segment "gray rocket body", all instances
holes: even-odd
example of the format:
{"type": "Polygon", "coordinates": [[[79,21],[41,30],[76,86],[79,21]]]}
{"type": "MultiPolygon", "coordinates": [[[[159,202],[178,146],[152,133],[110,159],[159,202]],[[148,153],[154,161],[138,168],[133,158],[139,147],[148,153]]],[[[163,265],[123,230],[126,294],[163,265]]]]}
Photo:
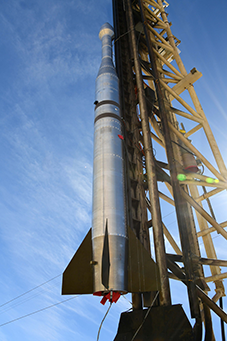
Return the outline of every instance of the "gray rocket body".
{"type": "Polygon", "coordinates": [[[94,291],[103,291],[107,289],[116,291],[126,291],[126,277],[127,273],[126,254],[127,235],[125,219],[124,177],[123,168],[122,145],[122,140],[118,137],[122,135],[120,110],[119,101],[119,91],[118,78],[112,60],[112,37],[114,33],[112,27],[108,24],[104,24],[101,29],[99,35],[102,42],[102,60],[96,81],[96,100],[94,134],[94,153],[93,176],[93,200],[92,233],[93,260],[98,262],[94,267],[94,291]],[[108,288],[105,288],[102,283],[102,262],[104,242],[104,238],[106,226],[108,231],[109,255],[110,266],[109,267],[109,283],[108,288]]]}
{"type": "Polygon", "coordinates": [[[117,292],[121,294],[127,292],[142,292],[159,290],[158,269],[148,253],[130,228],[126,228],[125,207],[124,168],[121,118],[120,111],[118,78],[112,60],[112,39],[114,32],[112,27],[107,23],[102,26],[99,34],[102,44],[102,60],[96,80],[96,102],[94,124],[94,150],[93,173],[93,193],[92,226],[78,249],[63,273],[62,294],[89,294],[93,293],[105,295],[111,292],[117,292]],[[155,272],[155,277],[150,275],[155,272]]]}

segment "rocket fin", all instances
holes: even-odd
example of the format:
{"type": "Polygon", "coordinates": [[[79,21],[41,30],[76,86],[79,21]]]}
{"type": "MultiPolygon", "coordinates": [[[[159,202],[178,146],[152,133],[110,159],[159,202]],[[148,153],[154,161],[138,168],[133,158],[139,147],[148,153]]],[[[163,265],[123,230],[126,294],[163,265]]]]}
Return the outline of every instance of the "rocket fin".
{"type": "Polygon", "coordinates": [[[160,279],[158,267],[151,257],[148,251],[144,247],[130,227],[128,229],[128,251],[129,255],[128,260],[128,292],[136,293],[137,292],[147,292],[160,290],[160,279]]]}
{"type": "Polygon", "coordinates": [[[109,289],[109,280],[110,262],[109,248],[108,229],[108,220],[106,220],[105,234],[104,239],[103,249],[102,260],[102,283],[106,289],[109,289]]]}
{"type": "Polygon", "coordinates": [[[63,274],[62,295],[81,294],[93,294],[93,268],[90,263],[92,260],[92,250],[91,233],[91,229],[90,229],[80,246],[71,260],[63,274]]]}

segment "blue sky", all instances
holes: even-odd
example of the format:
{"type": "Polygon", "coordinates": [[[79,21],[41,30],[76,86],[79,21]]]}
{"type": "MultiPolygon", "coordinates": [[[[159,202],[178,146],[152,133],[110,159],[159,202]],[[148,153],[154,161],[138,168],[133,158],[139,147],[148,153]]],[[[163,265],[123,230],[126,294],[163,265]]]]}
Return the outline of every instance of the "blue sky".
{"type": "MultiPolygon", "coordinates": [[[[27,0],[23,1],[10,0],[0,3],[0,76],[0,154],[1,158],[0,181],[0,254],[1,258],[0,295],[0,305],[44,282],[62,273],[77,248],[91,225],[93,122],[95,91],[95,80],[101,59],[101,46],[98,36],[100,27],[107,21],[112,24],[112,4],[110,0],[93,1],[69,0],[27,0]]],[[[226,136],[227,114],[226,62],[227,58],[225,16],[227,5],[224,0],[219,1],[218,6],[211,1],[182,1],[172,0],[168,9],[173,32],[182,42],[180,46],[181,56],[188,72],[195,66],[204,76],[196,83],[196,89],[217,140],[225,161],[227,160],[227,141],[226,136]]],[[[107,308],[100,305],[99,299],[91,296],[84,296],[10,324],[0,327],[0,337],[1,341],[80,340],[95,340],[99,326],[107,308]]],[[[6,322],[56,303],[66,298],[61,296],[61,278],[59,277],[49,283],[11,303],[0,308],[0,325],[6,322]]],[[[116,332],[120,312],[129,309],[128,301],[122,299],[112,307],[101,333],[100,340],[111,340],[116,332]]],[[[173,209],[168,207],[163,213],[166,224],[175,224],[175,215],[171,213],[173,209]]],[[[226,258],[226,248],[220,238],[216,238],[216,247],[220,249],[220,258],[226,258]]],[[[223,194],[219,203],[220,209],[220,221],[225,221],[224,212],[226,201],[223,194]]],[[[173,288],[173,301],[179,304],[179,289],[176,283],[173,288]]],[[[203,138],[196,142],[203,147],[203,138]]],[[[185,294],[182,288],[180,303],[185,294]]]]}

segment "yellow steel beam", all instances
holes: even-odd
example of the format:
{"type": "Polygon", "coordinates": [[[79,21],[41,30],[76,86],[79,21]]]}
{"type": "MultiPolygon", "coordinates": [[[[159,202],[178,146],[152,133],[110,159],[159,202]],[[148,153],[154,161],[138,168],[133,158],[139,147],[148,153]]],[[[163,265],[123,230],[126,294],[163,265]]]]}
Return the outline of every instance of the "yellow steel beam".
{"type": "Polygon", "coordinates": [[[203,127],[202,124],[199,124],[193,128],[184,134],[184,135],[186,138],[190,136],[199,130],[203,127]]]}
{"type": "MultiPolygon", "coordinates": [[[[197,233],[197,235],[198,237],[205,236],[205,235],[216,231],[216,229],[212,227],[211,227],[209,228],[208,228],[204,230],[197,233]]],[[[224,222],[219,224],[222,228],[223,228],[227,227],[227,221],[224,222]]]]}
{"type": "MultiPolygon", "coordinates": [[[[198,71],[195,68],[191,70],[189,74],[188,74],[172,88],[173,91],[178,95],[179,95],[184,92],[184,91],[189,89],[198,79],[202,77],[202,73],[198,71]]],[[[171,94],[170,99],[171,102],[174,98],[171,94]]]]}

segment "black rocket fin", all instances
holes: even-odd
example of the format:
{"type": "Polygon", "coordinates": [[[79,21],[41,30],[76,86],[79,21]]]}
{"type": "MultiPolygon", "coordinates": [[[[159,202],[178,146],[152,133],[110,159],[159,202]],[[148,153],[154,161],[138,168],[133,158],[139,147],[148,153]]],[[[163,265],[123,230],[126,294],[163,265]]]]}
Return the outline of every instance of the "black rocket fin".
{"type": "Polygon", "coordinates": [[[160,277],[158,268],[156,264],[151,257],[148,251],[144,247],[131,228],[128,227],[128,255],[129,253],[128,262],[128,292],[136,293],[137,292],[147,292],[160,290],[160,277]]]}
{"type": "Polygon", "coordinates": [[[80,294],[93,294],[93,268],[91,264],[92,258],[92,251],[91,232],[91,228],[73,257],[65,270],[63,274],[62,293],[63,295],[80,294]]]}
{"type": "Polygon", "coordinates": [[[102,270],[101,274],[102,278],[102,283],[106,289],[109,289],[109,279],[110,261],[109,247],[108,230],[108,220],[106,219],[105,233],[104,240],[103,248],[102,261],[102,270]]]}

